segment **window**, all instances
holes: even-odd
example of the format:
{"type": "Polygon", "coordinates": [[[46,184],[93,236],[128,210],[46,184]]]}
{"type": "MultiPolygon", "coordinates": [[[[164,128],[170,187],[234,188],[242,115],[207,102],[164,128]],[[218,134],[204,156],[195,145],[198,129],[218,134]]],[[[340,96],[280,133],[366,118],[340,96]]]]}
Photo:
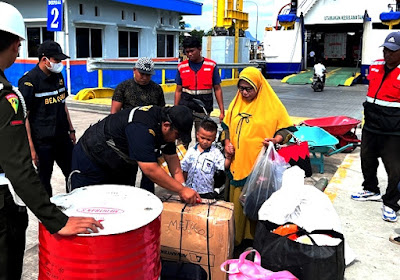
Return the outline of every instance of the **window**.
{"type": "Polygon", "coordinates": [[[119,32],[119,57],[138,57],[138,38],[139,32],[120,31],[119,32]]]}
{"type": "Polygon", "coordinates": [[[121,19],[124,20],[125,20],[125,13],[122,9],[121,14],[121,19]]]}
{"type": "Polygon", "coordinates": [[[160,23],[163,24],[164,24],[164,20],[162,16],[160,19],[160,23]]]}
{"type": "Polygon", "coordinates": [[[169,18],[169,25],[172,25],[172,18],[169,18]]]}
{"type": "Polygon", "coordinates": [[[76,48],[77,58],[98,57],[102,57],[102,29],[80,28],[76,28],[76,48]]]}
{"type": "Polygon", "coordinates": [[[99,12],[98,6],[95,6],[95,16],[98,17],[100,15],[99,12]]]}
{"type": "Polygon", "coordinates": [[[79,4],[79,14],[82,15],[83,15],[84,11],[83,13],[83,4],[79,4]]]}
{"type": "Polygon", "coordinates": [[[136,21],[136,14],[137,13],[133,12],[133,21],[136,21]]]}
{"type": "Polygon", "coordinates": [[[174,43],[175,39],[174,35],[164,34],[157,34],[157,57],[174,57],[174,51],[175,51],[174,47],[174,43]]]}
{"type": "Polygon", "coordinates": [[[49,30],[48,32],[46,27],[29,27],[27,28],[28,48],[28,57],[38,57],[38,53],[37,50],[40,44],[47,40],[54,40],[54,32],[50,31],[49,30]]]}

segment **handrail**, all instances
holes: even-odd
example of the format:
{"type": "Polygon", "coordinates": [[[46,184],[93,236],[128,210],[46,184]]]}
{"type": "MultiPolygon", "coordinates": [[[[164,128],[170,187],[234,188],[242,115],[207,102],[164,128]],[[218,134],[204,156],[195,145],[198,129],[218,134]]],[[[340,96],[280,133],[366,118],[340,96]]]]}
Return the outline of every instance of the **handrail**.
{"type": "MultiPolygon", "coordinates": [[[[87,71],[90,72],[98,70],[130,70],[134,68],[136,62],[132,61],[115,61],[100,59],[96,59],[88,58],[87,61],[87,71]]],[[[257,67],[259,63],[255,62],[248,63],[218,63],[218,68],[223,69],[234,69],[243,68],[251,66],[257,67]]],[[[179,62],[154,62],[154,68],[160,70],[160,69],[171,70],[176,70],[179,62]]]]}

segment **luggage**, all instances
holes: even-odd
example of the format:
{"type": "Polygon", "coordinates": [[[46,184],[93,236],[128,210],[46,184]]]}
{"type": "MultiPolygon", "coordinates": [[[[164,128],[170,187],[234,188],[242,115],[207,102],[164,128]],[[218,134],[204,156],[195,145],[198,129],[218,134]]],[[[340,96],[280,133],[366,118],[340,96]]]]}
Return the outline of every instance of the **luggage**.
{"type": "Polygon", "coordinates": [[[343,280],[345,268],[344,249],[344,238],[342,234],[332,230],[316,230],[310,233],[301,228],[296,234],[299,236],[308,236],[313,244],[305,244],[294,241],[288,238],[288,236],[283,236],[270,232],[279,226],[268,221],[259,221],[256,228],[254,243],[254,248],[260,252],[262,258],[261,263],[264,268],[274,271],[288,270],[301,280],[343,280]],[[312,234],[325,234],[331,237],[341,239],[340,243],[336,246],[318,246],[310,235],[312,234]]]}

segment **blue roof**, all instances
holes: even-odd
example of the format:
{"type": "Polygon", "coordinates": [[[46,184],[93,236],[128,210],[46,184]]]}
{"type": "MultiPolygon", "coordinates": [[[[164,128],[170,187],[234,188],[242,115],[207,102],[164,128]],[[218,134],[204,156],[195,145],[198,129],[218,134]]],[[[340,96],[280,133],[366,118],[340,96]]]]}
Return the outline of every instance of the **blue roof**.
{"type": "Polygon", "coordinates": [[[256,37],[255,39],[249,31],[245,31],[245,37],[250,39],[251,42],[255,42],[257,41],[257,45],[258,43],[259,45],[260,41],[256,40],[256,37]]]}
{"type": "Polygon", "coordinates": [[[201,15],[202,9],[202,3],[200,3],[188,0],[153,0],[149,1],[137,0],[112,0],[112,1],[147,7],[156,8],[160,9],[173,11],[188,15],[201,15]]]}

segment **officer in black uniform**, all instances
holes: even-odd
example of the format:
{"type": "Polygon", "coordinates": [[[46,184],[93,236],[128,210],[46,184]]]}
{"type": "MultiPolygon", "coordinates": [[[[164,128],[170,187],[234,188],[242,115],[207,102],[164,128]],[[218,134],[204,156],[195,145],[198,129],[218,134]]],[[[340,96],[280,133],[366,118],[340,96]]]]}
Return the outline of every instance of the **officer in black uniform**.
{"type": "Polygon", "coordinates": [[[38,169],[40,179],[48,194],[52,197],[51,177],[55,160],[67,179],[71,171],[71,163],[73,146],[75,143],[75,131],[73,128],[65,101],[68,95],[65,85],[63,76],[61,72],[63,68],[62,59],[70,58],[63,53],[59,44],[49,40],[40,45],[38,49],[39,59],[39,63],[19,80],[18,85],[25,99],[28,112],[28,119],[26,123],[32,158],[38,169]]]}
{"type": "Polygon", "coordinates": [[[193,119],[191,110],[185,106],[161,107],[149,105],[150,106],[137,107],[130,110],[124,110],[108,116],[101,121],[87,129],[75,147],[73,153],[71,183],[72,189],[84,186],[100,184],[118,184],[135,185],[134,176],[132,176],[133,163],[137,162],[142,171],[150,180],[164,188],[177,192],[183,201],[194,204],[200,198],[197,192],[184,186],[184,178],[176,151],[175,140],[179,137],[190,142],[193,119]],[[167,175],[157,163],[157,159],[162,151],[173,178],[167,175]]]}
{"type": "MultiPolygon", "coordinates": [[[[62,235],[70,235],[80,233],[90,233],[89,229],[98,233],[97,227],[102,228],[101,224],[92,218],[66,217],[54,204],[50,203],[49,198],[33,168],[25,124],[24,116],[26,112],[24,100],[20,92],[8,82],[4,74],[5,69],[10,67],[14,63],[19,51],[20,41],[25,39],[25,26],[22,16],[15,7],[0,1],[0,138],[0,165],[3,169],[6,176],[11,182],[16,193],[51,233],[58,233],[62,235]]],[[[25,207],[16,206],[8,186],[3,183],[0,187],[0,280],[17,280],[21,278],[24,251],[25,247],[25,233],[28,223],[28,215],[25,207]]]]}

